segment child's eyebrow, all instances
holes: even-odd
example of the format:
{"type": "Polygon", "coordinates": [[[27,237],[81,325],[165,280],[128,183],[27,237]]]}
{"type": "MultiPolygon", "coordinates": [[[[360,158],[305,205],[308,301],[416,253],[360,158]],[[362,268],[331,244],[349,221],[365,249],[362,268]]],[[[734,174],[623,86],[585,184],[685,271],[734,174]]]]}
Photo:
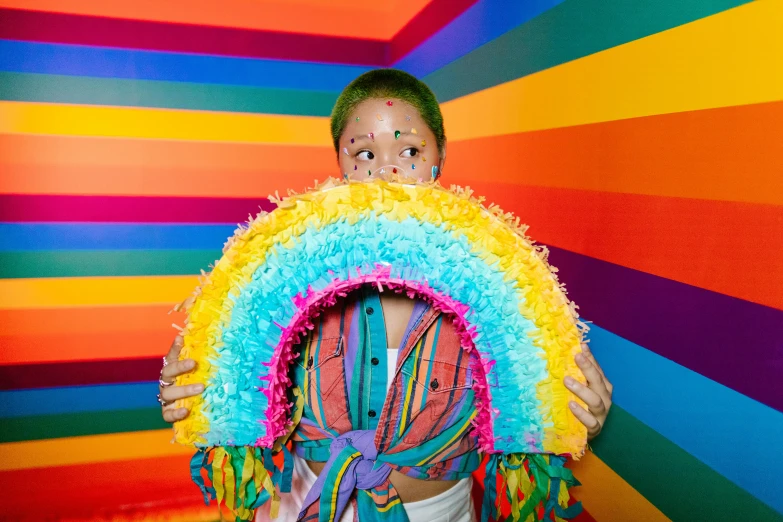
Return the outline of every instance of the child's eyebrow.
{"type": "MultiPolygon", "coordinates": [[[[360,134],[362,135],[358,135],[354,136],[351,140],[351,143],[354,143],[356,141],[362,140],[367,141],[373,139],[367,134],[360,134]]],[[[408,131],[400,131],[399,137],[407,136],[411,136],[415,135],[415,134],[408,131]]]]}

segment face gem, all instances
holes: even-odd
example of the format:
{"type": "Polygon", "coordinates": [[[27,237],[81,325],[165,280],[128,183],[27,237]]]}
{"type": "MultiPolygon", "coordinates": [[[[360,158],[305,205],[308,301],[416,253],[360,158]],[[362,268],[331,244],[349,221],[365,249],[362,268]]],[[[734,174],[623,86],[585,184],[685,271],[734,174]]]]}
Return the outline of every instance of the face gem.
{"type": "Polygon", "coordinates": [[[376,115],[378,120],[381,121],[383,121],[383,119],[381,115],[379,114],[376,115]]]}
{"type": "Polygon", "coordinates": [[[426,140],[422,140],[421,145],[423,147],[427,146],[426,145],[426,140]]]}
{"type": "Polygon", "coordinates": [[[414,128],[412,128],[411,131],[412,134],[418,134],[417,130],[414,128]]]}
{"type": "Polygon", "coordinates": [[[353,144],[355,141],[355,139],[353,138],[351,138],[350,142],[353,144]]]}
{"type": "Polygon", "coordinates": [[[401,134],[402,133],[398,130],[395,130],[394,135],[396,140],[397,139],[398,139],[401,134]]]}
{"type": "Polygon", "coordinates": [[[370,132],[372,133],[369,133],[368,136],[372,139],[370,140],[374,141],[374,133],[370,132]]]}
{"type": "Polygon", "coordinates": [[[397,169],[395,168],[393,168],[393,173],[397,173],[397,169]]]}
{"type": "Polygon", "coordinates": [[[393,104],[394,103],[390,100],[386,102],[387,106],[392,106],[393,104]]]}
{"type": "Polygon", "coordinates": [[[345,148],[344,146],[343,151],[345,155],[349,155],[349,153],[346,147],[345,148]]]}
{"type": "Polygon", "coordinates": [[[437,178],[438,168],[437,166],[433,166],[431,170],[433,179],[437,178]]]}
{"type": "Polygon", "coordinates": [[[422,157],[422,161],[425,162],[426,162],[426,157],[422,157]]]}
{"type": "Polygon", "coordinates": [[[354,168],[355,171],[358,170],[358,166],[356,164],[354,168]]]}
{"type": "Polygon", "coordinates": [[[411,117],[408,115],[406,115],[406,121],[411,121],[411,117]]]}
{"type": "Polygon", "coordinates": [[[414,171],[416,167],[415,168],[415,164],[412,164],[411,166],[414,171]]]}

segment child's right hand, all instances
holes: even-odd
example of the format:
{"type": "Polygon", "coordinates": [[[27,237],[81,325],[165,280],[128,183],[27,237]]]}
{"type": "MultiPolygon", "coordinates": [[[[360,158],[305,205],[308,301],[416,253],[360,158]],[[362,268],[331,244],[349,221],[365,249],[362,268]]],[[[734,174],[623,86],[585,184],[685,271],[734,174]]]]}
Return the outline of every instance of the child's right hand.
{"type": "Polygon", "coordinates": [[[160,380],[164,383],[173,383],[166,386],[159,385],[162,408],[162,416],[165,421],[171,423],[185,418],[189,412],[186,408],[177,408],[173,405],[177,399],[198,395],[204,391],[204,385],[200,383],[183,386],[173,385],[176,377],[192,371],[195,367],[195,361],[191,359],[178,360],[183,343],[182,335],[178,335],[173,342],[169,351],[165,358],[167,362],[161,372],[160,380]]]}

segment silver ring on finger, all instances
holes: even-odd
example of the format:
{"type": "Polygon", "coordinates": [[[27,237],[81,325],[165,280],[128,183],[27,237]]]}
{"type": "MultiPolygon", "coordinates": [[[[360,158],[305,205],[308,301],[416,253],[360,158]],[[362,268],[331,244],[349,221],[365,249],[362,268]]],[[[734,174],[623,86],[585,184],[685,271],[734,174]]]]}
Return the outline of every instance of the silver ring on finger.
{"type": "Polygon", "coordinates": [[[164,407],[173,404],[174,401],[167,401],[162,398],[160,394],[157,394],[157,399],[161,406],[164,407]]]}
{"type": "Polygon", "coordinates": [[[174,384],[174,382],[167,382],[163,380],[163,374],[162,376],[163,371],[168,364],[168,362],[165,356],[163,358],[163,366],[161,369],[159,379],[159,385],[161,388],[165,388],[174,384]]]}

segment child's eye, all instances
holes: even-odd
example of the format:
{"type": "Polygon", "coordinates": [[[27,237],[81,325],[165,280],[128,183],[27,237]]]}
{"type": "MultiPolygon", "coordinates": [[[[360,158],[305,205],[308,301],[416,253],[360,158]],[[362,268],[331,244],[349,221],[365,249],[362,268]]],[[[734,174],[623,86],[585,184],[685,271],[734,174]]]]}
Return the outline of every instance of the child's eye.
{"type": "Polygon", "coordinates": [[[402,156],[407,158],[414,157],[418,154],[418,150],[414,147],[410,147],[412,148],[405,149],[402,154],[402,156]]]}
{"type": "Polygon", "coordinates": [[[362,150],[355,156],[359,159],[364,160],[370,160],[374,159],[374,155],[372,151],[366,150],[362,150]]]}

